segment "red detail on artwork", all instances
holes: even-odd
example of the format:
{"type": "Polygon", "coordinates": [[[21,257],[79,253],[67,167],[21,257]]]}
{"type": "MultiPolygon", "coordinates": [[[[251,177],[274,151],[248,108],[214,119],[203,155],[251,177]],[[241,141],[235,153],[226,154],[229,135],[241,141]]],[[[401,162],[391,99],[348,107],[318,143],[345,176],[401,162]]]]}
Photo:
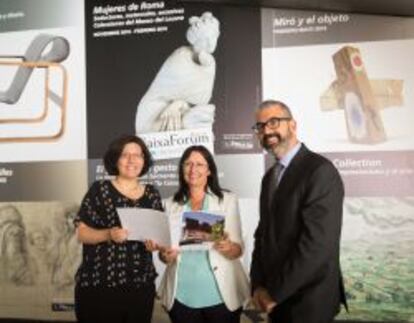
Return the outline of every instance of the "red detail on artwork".
{"type": "Polygon", "coordinates": [[[359,55],[355,55],[353,58],[353,65],[356,67],[361,67],[363,64],[360,56],[359,55]]]}

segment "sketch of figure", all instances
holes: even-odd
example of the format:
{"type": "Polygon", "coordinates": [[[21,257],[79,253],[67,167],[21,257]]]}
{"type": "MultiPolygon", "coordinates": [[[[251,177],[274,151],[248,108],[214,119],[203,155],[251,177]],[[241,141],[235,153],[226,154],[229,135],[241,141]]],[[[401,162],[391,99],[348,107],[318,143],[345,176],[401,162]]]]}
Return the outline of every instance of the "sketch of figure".
{"type": "Polygon", "coordinates": [[[64,217],[58,218],[58,222],[56,224],[57,230],[62,233],[57,242],[56,248],[57,252],[56,258],[52,270],[52,284],[59,289],[66,287],[72,287],[74,284],[74,277],[81,260],[81,246],[77,239],[73,222],[79,207],[77,206],[64,209],[64,217]]]}
{"type": "Polygon", "coordinates": [[[27,231],[27,236],[29,256],[31,266],[32,273],[35,279],[35,284],[43,284],[47,283],[50,279],[51,269],[53,261],[53,254],[54,244],[52,238],[52,233],[50,228],[46,227],[38,227],[27,231]]]}
{"type": "Polygon", "coordinates": [[[189,19],[189,27],[185,36],[191,46],[183,46],[178,48],[167,58],[147,91],[139,103],[137,108],[135,128],[137,133],[143,133],[207,127],[211,127],[214,121],[215,105],[210,103],[214,85],[216,65],[215,60],[212,54],[216,47],[219,34],[219,21],[209,12],[205,12],[199,17],[194,16],[189,19]]]}
{"type": "Polygon", "coordinates": [[[0,208],[0,282],[9,282],[18,285],[29,285],[33,284],[33,277],[29,265],[27,248],[25,242],[26,242],[25,229],[20,212],[14,206],[8,205],[0,208]]]}

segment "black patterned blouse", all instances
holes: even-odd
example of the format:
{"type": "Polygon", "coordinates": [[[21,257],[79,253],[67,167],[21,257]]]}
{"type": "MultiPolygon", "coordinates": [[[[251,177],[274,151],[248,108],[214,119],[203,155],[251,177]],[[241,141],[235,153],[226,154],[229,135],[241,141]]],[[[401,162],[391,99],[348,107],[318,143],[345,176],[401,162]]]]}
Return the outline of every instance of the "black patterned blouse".
{"type": "MultiPolygon", "coordinates": [[[[88,287],[134,289],[141,288],[153,283],[157,275],[154,266],[151,252],[147,251],[143,242],[129,241],[120,244],[109,241],[96,244],[83,244],[83,253],[82,262],[76,274],[75,280],[78,287],[86,288],[88,287]]],[[[120,220],[116,211],[116,207],[129,207],[150,208],[162,211],[162,201],[159,193],[152,185],[146,185],[143,196],[137,200],[133,200],[121,194],[109,180],[94,182],[85,196],[83,200],[78,214],[74,221],[75,225],[80,221],[95,229],[105,229],[120,225],[120,220]]]]}

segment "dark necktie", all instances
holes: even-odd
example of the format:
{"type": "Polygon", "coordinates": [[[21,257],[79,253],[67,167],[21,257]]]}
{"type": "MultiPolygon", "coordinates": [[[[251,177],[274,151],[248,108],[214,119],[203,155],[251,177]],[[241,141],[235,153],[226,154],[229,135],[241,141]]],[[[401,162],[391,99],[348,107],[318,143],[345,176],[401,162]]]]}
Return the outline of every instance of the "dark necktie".
{"type": "Polygon", "coordinates": [[[268,203],[269,211],[273,202],[275,193],[279,183],[279,178],[282,171],[284,167],[281,163],[277,161],[272,167],[270,171],[270,175],[268,187],[268,203]]]}

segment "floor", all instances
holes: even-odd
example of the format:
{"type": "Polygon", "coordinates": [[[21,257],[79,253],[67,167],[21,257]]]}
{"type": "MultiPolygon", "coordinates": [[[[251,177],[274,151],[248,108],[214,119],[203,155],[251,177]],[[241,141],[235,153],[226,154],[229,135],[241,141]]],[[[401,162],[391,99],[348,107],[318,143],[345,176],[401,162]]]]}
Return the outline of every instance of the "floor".
{"type": "MultiPolygon", "coordinates": [[[[165,311],[157,300],[155,306],[152,323],[170,323],[168,316],[165,311]]],[[[250,323],[261,322],[265,323],[266,321],[264,315],[258,317],[257,313],[252,313],[248,313],[251,318],[248,318],[244,313],[242,316],[241,323],[250,323]]],[[[50,323],[53,321],[36,321],[32,320],[2,319],[0,317],[0,323],[50,323]]],[[[371,322],[339,321],[335,321],[335,323],[375,323],[371,322]]],[[[58,322],[54,321],[53,323],[73,323],[71,322],[64,322],[60,321],[58,322]]],[[[374,322],[377,323],[379,322],[374,322]]]]}
{"type": "MultiPolygon", "coordinates": [[[[161,306],[159,302],[156,302],[152,323],[170,323],[168,316],[165,311],[161,306]]],[[[259,321],[260,317],[259,317],[254,313],[250,314],[250,313],[248,314],[254,316],[254,320],[248,318],[243,314],[242,316],[241,323],[263,322],[265,322],[265,320],[259,321]]]]}

